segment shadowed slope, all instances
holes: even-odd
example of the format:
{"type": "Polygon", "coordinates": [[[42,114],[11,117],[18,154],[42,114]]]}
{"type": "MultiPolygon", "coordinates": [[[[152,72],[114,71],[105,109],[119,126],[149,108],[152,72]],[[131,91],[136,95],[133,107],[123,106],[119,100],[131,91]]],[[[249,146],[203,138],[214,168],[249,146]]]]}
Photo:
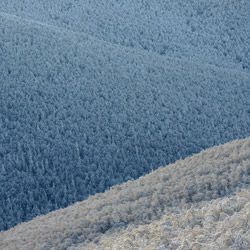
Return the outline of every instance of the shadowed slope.
{"type": "Polygon", "coordinates": [[[0,229],[6,229],[22,221],[26,221],[36,216],[84,199],[89,195],[104,191],[111,186],[145,174],[158,166],[167,164],[179,158],[198,152],[202,149],[234,139],[250,136],[250,87],[249,74],[237,71],[219,69],[212,66],[196,64],[185,61],[172,59],[103,42],[97,39],[47,25],[32,22],[5,14],[0,14],[0,131],[0,229]]]}
{"type": "Polygon", "coordinates": [[[0,10],[8,13],[62,27],[67,29],[85,33],[115,44],[120,44],[127,47],[145,50],[172,57],[185,58],[198,63],[202,62],[224,67],[241,69],[249,72],[250,68],[250,53],[249,49],[250,39],[250,2],[243,0],[220,1],[216,0],[197,0],[193,1],[187,0],[166,0],[136,1],[130,0],[118,1],[114,0],[106,1],[93,0],[73,1],[63,0],[55,2],[48,0],[2,0],[0,3],[0,10]]]}
{"type": "Polygon", "coordinates": [[[5,232],[0,233],[0,248],[11,250],[18,249],[66,249],[71,246],[76,246],[85,242],[96,240],[107,231],[113,231],[117,229],[121,229],[131,223],[135,225],[145,223],[151,223],[153,220],[158,219],[164,214],[164,210],[169,211],[175,211],[179,208],[183,207],[187,208],[194,203],[212,199],[231,194],[238,187],[247,187],[250,183],[250,139],[235,141],[219,146],[214,147],[184,160],[180,160],[175,163],[159,169],[149,174],[134,181],[130,181],[121,185],[116,186],[102,194],[97,194],[84,201],[62,210],[55,211],[47,215],[38,217],[27,223],[23,223],[5,232]]]}

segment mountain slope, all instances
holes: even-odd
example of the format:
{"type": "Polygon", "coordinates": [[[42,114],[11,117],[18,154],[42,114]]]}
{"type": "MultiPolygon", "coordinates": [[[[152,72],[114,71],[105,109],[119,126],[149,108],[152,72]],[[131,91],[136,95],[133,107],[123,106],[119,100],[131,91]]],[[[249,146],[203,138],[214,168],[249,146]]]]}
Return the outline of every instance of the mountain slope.
{"type": "Polygon", "coordinates": [[[165,213],[161,220],[155,221],[146,225],[134,226],[132,225],[125,229],[117,233],[104,234],[100,238],[98,244],[91,243],[87,245],[79,245],[68,248],[71,250],[96,249],[106,250],[111,249],[129,250],[136,249],[150,250],[183,249],[215,250],[219,249],[236,250],[248,250],[250,247],[250,213],[249,209],[250,205],[250,188],[247,189],[225,198],[222,198],[203,203],[197,207],[193,207],[189,209],[178,209],[174,212],[169,212],[165,211],[165,213]]]}
{"type": "MultiPolygon", "coordinates": [[[[204,204],[202,202],[232,194],[238,188],[245,188],[249,187],[250,181],[250,138],[242,140],[235,141],[203,151],[196,155],[159,169],[149,174],[134,181],[130,181],[121,185],[116,186],[102,194],[97,194],[82,202],[77,203],[70,207],[52,212],[47,215],[40,216],[27,223],[20,224],[10,230],[0,233],[0,248],[10,250],[19,249],[67,249],[70,247],[84,246],[89,242],[97,242],[103,234],[107,232],[111,233],[125,228],[130,224],[136,225],[140,224],[151,223],[155,220],[160,219],[163,214],[167,212],[176,212],[182,208],[185,209],[196,204],[204,204]]],[[[215,214],[211,214],[217,219],[215,214]]]]}
{"type": "Polygon", "coordinates": [[[250,136],[250,87],[249,74],[235,70],[226,70],[204,64],[197,64],[182,60],[173,59],[104,42],[88,36],[2,13],[0,17],[0,132],[0,230],[7,229],[16,224],[61,207],[65,207],[98,192],[102,192],[113,185],[141,176],[161,165],[165,165],[181,157],[185,157],[202,149],[234,139],[250,136]]]}
{"type": "Polygon", "coordinates": [[[108,42],[138,49],[145,50],[171,57],[185,58],[198,63],[201,62],[228,68],[235,68],[249,72],[250,68],[250,53],[249,49],[250,39],[250,2],[243,0],[232,0],[228,1],[206,0],[193,1],[187,0],[180,0],[174,1],[170,0],[136,1],[128,0],[120,2],[115,0],[107,1],[101,1],[96,0],[88,1],[72,1],[66,0],[54,2],[47,0],[42,0],[38,1],[34,0],[2,0],[0,3],[0,10],[7,13],[17,15],[24,18],[35,20],[91,35],[108,42]]]}

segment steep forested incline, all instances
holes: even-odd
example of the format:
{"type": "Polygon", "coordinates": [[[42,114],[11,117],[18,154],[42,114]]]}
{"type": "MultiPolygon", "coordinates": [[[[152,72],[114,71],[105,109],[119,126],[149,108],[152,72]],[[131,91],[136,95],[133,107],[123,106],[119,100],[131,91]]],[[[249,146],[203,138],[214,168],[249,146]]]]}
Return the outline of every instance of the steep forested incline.
{"type": "MultiPolygon", "coordinates": [[[[207,219],[208,225],[204,220],[204,227],[197,230],[211,235],[210,237],[215,241],[219,238],[211,233],[221,227],[218,221],[226,218],[221,212],[227,213],[231,216],[235,212],[239,212],[250,200],[241,201],[237,199],[237,204],[233,204],[231,208],[227,205],[219,204],[217,208],[209,209],[208,205],[215,203],[203,203],[212,199],[230,195],[238,188],[249,188],[250,180],[250,138],[242,140],[235,141],[203,151],[198,154],[162,168],[160,168],[149,174],[136,180],[118,185],[104,193],[95,195],[82,202],[77,203],[70,207],[52,212],[46,215],[40,216],[27,223],[22,223],[7,231],[0,233],[0,248],[9,250],[40,249],[74,249],[79,246],[77,249],[91,249],[85,246],[89,242],[97,242],[106,233],[117,232],[122,229],[126,229],[130,225],[147,224],[154,223],[154,220],[160,219],[162,215],[171,212],[173,214],[168,214],[177,231],[172,233],[176,236],[169,238],[179,237],[182,241],[184,232],[194,233],[186,238],[192,241],[196,231],[192,229],[196,225],[202,226],[203,215],[209,216],[209,212],[212,217],[207,219]],[[203,207],[202,211],[191,211],[189,215],[182,212],[183,218],[175,218],[176,213],[196,205],[203,207]],[[209,224],[209,220],[213,220],[214,228],[209,224]],[[177,222],[184,224],[182,228],[177,222]]],[[[227,219],[223,222],[230,234],[229,228],[233,230],[231,238],[235,237],[237,232],[244,237],[248,235],[249,224],[246,208],[242,216],[236,213],[231,219],[230,227],[227,224],[227,219]],[[236,224],[234,218],[242,218],[236,224]]],[[[151,243],[155,240],[151,236],[151,243]]],[[[165,233],[166,237],[170,236],[165,233]]],[[[121,246],[125,245],[121,242],[121,246]]]]}

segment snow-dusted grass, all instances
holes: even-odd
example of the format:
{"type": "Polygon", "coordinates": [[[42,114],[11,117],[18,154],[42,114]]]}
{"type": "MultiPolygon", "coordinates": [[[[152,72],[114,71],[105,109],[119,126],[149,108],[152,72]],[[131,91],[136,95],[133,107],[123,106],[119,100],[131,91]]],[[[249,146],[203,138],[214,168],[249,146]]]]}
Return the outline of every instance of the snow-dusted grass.
{"type": "Polygon", "coordinates": [[[120,1],[85,1],[11,0],[1,0],[0,5],[0,230],[5,230],[20,222],[27,221],[38,215],[47,213],[85,199],[90,195],[107,190],[113,185],[142,176],[159,166],[168,164],[206,148],[233,140],[250,136],[250,125],[249,26],[249,1],[238,0],[222,1],[191,1],[187,0],[169,1],[120,1]]]}
{"type": "Polygon", "coordinates": [[[82,249],[88,249],[86,244],[99,242],[105,246],[119,244],[114,238],[120,240],[120,245],[126,248],[130,244],[135,247],[139,245],[141,247],[152,242],[152,248],[164,244],[185,244],[193,246],[198,245],[204,240],[204,244],[209,244],[215,248],[217,244],[234,246],[247,245],[249,238],[249,210],[249,192],[238,195],[230,198],[231,194],[238,188],[248,188],[250,183],[250,139],[229,142],[224,145],[211,148],[196,155],[159,169],[137,180],[118,185],[104,193],[95,195],[82,202],[77,203],[70,207],[52,212],[47,215],[40,216],[27,223],[22,223],[11,229],[0,233],[0,248],[8,250],[67,249],[75,247],[82,249]],[[142,232],[137,241],[130,242],[141,228],[145,228],[146,232],[142,232]],[[205,203],[206,201],[228,195],[229,198],[205,203]],[[109,235],[107,239],[101,237],[105,233],[109,235]],[[152,222],[161,218],[161,222],[152,222]],[[130,224],[133,228],[126,229],[130,224]],[[245,194],[246,198],[239,198],[245,194]],[[144,224],[144,227],[135,227],[144,224]],[[122,240],[128,239],[127,243],[122,240]],[[161,225],[162,221],[166,224],[161,225]],[[201,238],[204,233],[205,237],[201,238]]]}

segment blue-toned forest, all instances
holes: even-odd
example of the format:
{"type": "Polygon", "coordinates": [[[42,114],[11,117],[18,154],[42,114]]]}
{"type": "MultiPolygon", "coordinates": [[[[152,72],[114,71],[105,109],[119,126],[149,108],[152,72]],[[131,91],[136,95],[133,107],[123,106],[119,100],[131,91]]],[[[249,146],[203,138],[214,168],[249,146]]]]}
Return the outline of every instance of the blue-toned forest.
{"type": "Polygon", "coordinates": [[[250,1],[211,1],[139,1],[135,3],[128,0],[122,5],[115,0],[105,4],[98,1],[75,1],[71,4],[66,0],[56,4],[46,1],[11,1],[3,0],[0,4],[0,230],[5,230],[21,222],[30,220],[34,217],[85,199],[90,195],[103,191],[116,184],[140,177],[159,167],[193,154],[211,146],[250,136],[250,1]]]}

